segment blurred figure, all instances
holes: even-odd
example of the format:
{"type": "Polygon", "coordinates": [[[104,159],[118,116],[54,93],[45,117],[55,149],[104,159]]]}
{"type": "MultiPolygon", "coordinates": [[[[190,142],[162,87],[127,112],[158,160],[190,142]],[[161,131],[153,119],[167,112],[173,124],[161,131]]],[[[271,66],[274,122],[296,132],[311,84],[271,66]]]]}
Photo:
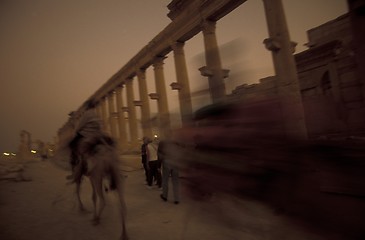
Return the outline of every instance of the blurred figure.
{"type": "Polygon", "coordinates": [[[70,143],[69,142],[69,147],[71,151],[71,158],[70,162],[72,169],[72,175],[68,176],[67,179],[71,179],[73,183],[74,182],[79,183],[81,180],[83,174],[87,172],[87,163],[85,159],[89,156],[95,154],[95,146],[100,143],[110,147],[116,145],[112,138],[102,131],[102,126],[101,119],[97,115],[95,111],[96,102],[90,99],[86,104],[86,110],[82,115],[75,129],[75,133],[74,137],[70,143]]]}
{"type": "Polygon", "coordinates": [[[147,137],[143,137],[143,142],[141,146],[141,159],[142,163],[145,173],[145,180],[147,183],[148,179],[148,172],[149,170],[147,162],[147,146],[148,144],[151,140],[147,137]]]}
{"type": "Polygon", "coordinates": [[[174,200],[174,203],[177,204],[180,202],[179,191],[179,173],[177,164],[179,155],[179,150],[176,142],[169,140],[164,140],[159,143],[158,152],[158,157],[161,162],[162,166],[162,194],[159,196],[166,202],[168,198],[169,182],[169,178],[171,175],[174,200]]]}
{"type": "Polygon", "coordinates": [[[154,141],[149,141],[146,148],[147,150],[147,154],[148,174],[147,180],[148,184],[148,188],[151,188],[155,179],[157,182],[158,187],[161,188],[161,175],[157,152],[158,148],[158,143],[157,139],[152,140],[154,141]]]}
{"type": "Polygon", "coordinates": [[[119,159],[119,155],[116,142],[106,133],[102,129],[102,124],[101,120],[97,115],[95,110],[96,104],[95,100],[90,100],[85,103],[85,112],[83,112],[75,128],[75,133],[68,145],[71,152],[71,159],[70,163],[72,167],[72,175],[66,177],[76,184],[76,194],[80,212],[85,210],[81,198],[80,193],[82,177],[87,176],[90,180],[92,188],[93,213],[93,217],[92,221],[94,225],[99,224],[101,215],[105,207],[105,200],[102,188],[103,184],[103,179],[109,179],[109,190],[115,190],[118,194],[120,207],[121,225],[122,231],[120,239],[128,239],[125,222],[126,207],[124,199],[123,178],[121,177],[118,165],[119,159]]]}
{"type": "MultiPolygon", "coordinates": [[[[283,234],[289,236],[293,229],[300,228],[304,230],[292,239],[313,239],[310,235],[319,235],[316,239],[357,240],[364,239],[365,234],[364,227],[365,204],[364,197],[365,141],[358,141],[327,139],[315,141],[311,140],[304,141],[291,139],[285,133],[280,101],[274,100],[255,100],[249,101],[237,101],[217,103],[204,107],[195,112],[194,123],[178,131],[179,142],[186,144],[196,143],[194,148],[185,148],[180,163],[180,174],[186,174],[186,178],[181,178],[181,185],[198,206],[191,212],[204,211],[201,215],[209,214],[209,220],[215,218],[220,224],[224,224],[234,232],[250,226],[241,223],[252,220],[254,224],[261,223],[259,219],[273,217],[290,219],[279,227],[281,233],[269,239],[282,239],[283,234]],[[252,213],[250,220],[246,216],[252,213]],[[248,204],[255,206],[248,208],[248,204]]],[[[266,225],[260,225],[265,229],[266,225]]]]}

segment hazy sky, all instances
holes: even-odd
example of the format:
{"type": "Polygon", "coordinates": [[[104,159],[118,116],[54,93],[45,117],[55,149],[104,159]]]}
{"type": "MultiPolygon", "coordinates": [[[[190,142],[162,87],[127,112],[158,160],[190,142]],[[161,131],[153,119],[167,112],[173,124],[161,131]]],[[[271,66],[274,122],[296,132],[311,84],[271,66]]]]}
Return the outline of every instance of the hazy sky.
{"type": "MultiPolygon", "coordinates": [[[[68,120],[68,113],[76,109],[170,22],[167,6],[171,0],[0,0],[0,109],[1,113],[0,136],[0,151],[18,151],[20,130],[30,131],[33,140],[52,141],[58,130],[68,120]]],[[[249,0],[217,23],[217,39],[222,48],[221,54],[223,67],[231,69],[231,77],[227,83],[227,93],[237,85],[254,82],[273,73],[270,53],[263,47],[262,40],[268,38],[262,0],[249,0]]],[[[297,52],[305,50],[303,44],[307,43],[306,31],[341,15],[347,11],[346,0],[283,0],[290,33],[292,40],[298,42],[297,52]]],[[[201,59],[204,47],[201,33],[186,43],[185,50],[192,92],[206,87],[206,78],[199,76],[198,68],[204,65],[201,59]]],[[[172,56],[170,53],[165,63],[165,74],[166,84],[176,81],[172,56]]],[[[176,92],[172,92],[168,86],[170,99],[169,106],[173,112],[176,104],[176,92]]],[[[152,69],[147,69],[148,86],[153,93],[152,69]]],[[[196,100],[194,107],[202,104],[196,100]]]]}

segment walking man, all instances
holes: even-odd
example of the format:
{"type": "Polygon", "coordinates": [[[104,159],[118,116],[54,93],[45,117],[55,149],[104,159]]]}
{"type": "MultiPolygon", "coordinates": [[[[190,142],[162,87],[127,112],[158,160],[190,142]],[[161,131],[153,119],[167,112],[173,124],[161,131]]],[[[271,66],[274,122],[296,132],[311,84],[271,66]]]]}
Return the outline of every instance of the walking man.
{"type": "Polygon", "coordinates": [[[171,175],[174,200],[174,204],[179,204],[180,200],[179,195],[179,179],[178,162],[177,162],[179,155],[179,148],[175,142],[169,141],[161,141],[159,145],[158,152],[158,156],[161,161],[163,170],[162,175],[162,194],[159,196],[166,202],[168,198],[169,184],[169,178],[171,175]]]}

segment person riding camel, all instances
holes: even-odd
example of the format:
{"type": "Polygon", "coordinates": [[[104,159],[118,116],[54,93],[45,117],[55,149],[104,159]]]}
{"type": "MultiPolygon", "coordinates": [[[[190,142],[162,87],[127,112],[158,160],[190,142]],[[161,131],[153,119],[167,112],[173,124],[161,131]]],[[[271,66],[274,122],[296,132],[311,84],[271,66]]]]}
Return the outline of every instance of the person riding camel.
{"type": "Polygon", "coordinates": [[[71,182],[80,182],[83,174],[87,174],[87,157],[96,153],[98,144],[103,144],[113,146],[114,142],[102,129],[102,121],[97,115],[95,109],[97,103],[93,100],[89,100],[86,104],[85,112],[81,116],[75,129],[75,136],[69,144],[71,151],[71,157],[70,161],[72,169],[72,175],[67,177],[73,181],[71,182]]]}

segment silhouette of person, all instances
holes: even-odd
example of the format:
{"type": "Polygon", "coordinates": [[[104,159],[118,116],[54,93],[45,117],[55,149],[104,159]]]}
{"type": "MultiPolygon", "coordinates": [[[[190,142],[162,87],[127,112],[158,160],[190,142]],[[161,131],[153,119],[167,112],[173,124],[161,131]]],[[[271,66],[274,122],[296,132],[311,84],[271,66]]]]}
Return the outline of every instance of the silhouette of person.
{"type": "Polygon", "coordinates": [[[143,137],[143,142],[141,146],[141,159],[142,163],[145,173],[145,177],[146,183],[148,180],[148,174],[149,168],[147,162],[147,146],[150,141],[152,141],[147,137],[143,137]]]}
{"type": "Polygon", "coordinates": [[[160,142],[158,150],[158,156],[161,162],[162,166],[162,194],[159,196],[165,201],[167,201],[169,188],[169,177],[171,176],[172,183],[172,187],[174,199],[174,203],[177,204],[180,202],[179,189],[179,175],[178,164],[179,148],[176,142],[170,141],[164,141],[160,142]]]}
{"type": "Polygon", "coordinates": [[[158,152],[158,142],[156,138],[154,140],[149,142],[147,145],[147,159],[149,171],[148,172],[148,187],[151,188],[153,183],[154,178],[157,182],[158,187],[161,188],[161,178],[160,165],[158,159],[157,150],[158,152]]]}

